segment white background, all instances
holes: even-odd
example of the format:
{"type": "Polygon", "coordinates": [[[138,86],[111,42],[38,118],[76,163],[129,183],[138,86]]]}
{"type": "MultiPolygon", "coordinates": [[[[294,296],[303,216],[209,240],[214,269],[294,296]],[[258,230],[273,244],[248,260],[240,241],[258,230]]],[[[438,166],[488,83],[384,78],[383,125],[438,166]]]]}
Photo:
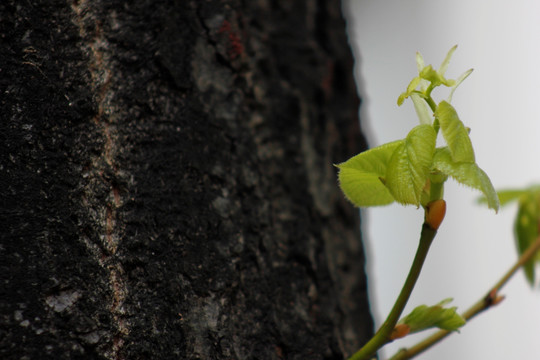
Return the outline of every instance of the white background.
{"type": "MultiPolygon", "coordinates": [[[[456,78],[469,68],[475,69],[469,78],[456,90],[452,102],[463,122],[469,127],[478,165],[488,174],[496,188],[520,187],[540,182],[540,2],[521,0],[505,1],[483,0],[383,0],[346,0],[344,10],[349,19],[349,31],[356,58],[356,74],[363,103],[361,109],[361,122],[371,147],[404,137],[418,122],[410,99],[401,108],[396,105],[397,98],[416,74],[415,53],[419,50],[426,63],[438,68],[446,53],[453,45],[459,44],[447,72],[447,78],[456,78]]],[[[405,313],[422,304],[433,304],[452,296],[459,311],[463,311],[479,299],[517,259],[513,236],[513,221],[517,206],[502,208],[497,215],[486,207],[475,204],[479,193],[449,180],[446,186],[447,214],[433,245],[420,278],[405,313]]],[[[503,289],[506,299],[499,305],[473,319],[461,331],[420,356],[419,359],[492,359],[540,359],[540,289],[531,290],[520,271],[503,289]]],[[[367,253],[371,303],[377,327],[382,323],[401,287],[415,252],[424,211],[409,206],[392,205],[362,211],[364,239],[367,253]]],[[[401,347],[413,344],[427,334],[421,333],[387,345],[380,354],[382,359],[388,358],[401,347]]],[[[445,99],[449,92],[440,88],[432,93],[436,101],[445,99]]]]}

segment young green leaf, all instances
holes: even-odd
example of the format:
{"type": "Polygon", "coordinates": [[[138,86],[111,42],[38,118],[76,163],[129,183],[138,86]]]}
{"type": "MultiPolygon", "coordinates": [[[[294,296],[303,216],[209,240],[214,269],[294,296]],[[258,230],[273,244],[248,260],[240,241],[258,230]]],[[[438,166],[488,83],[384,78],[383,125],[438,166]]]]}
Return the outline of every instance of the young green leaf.
{"type": "MultiPolygon", "coordinates": [[[[540,195],[540,186],[536,185],[530,187],[522,189],[511,189],[501,190],[497,191],[501,207],[504,206],[514,201],[520,200],[521,201],[526,201],[527,196],[531,194],[536,193],[540,195]]],[[[479,198],[479,202],[484,203],[487,201],[484,197],[479,198]]]]}
{"type": "Polygon", "coordinates": [[[416,52],[416,59],[417,69],[419,73],[425,66],[425,63],[423,57],[420,52],[416,52]]]}
{"type": "Polygon", "coordinates": [[[454,45],[448,52],[440,67],[439,68],[438,73],[442,76],[444,76],[449,65],[451,58],[453,54],[457,48],[457,45],[454,45]]]}
{"type": "Polygon", "coordinates": [[[348,200],[358,207],[378,206],[385,205],[392,203],[394,199],[388,189],[381,180],[386,176],[387,166],[396,148],[403,143],[403,139],[379,146],[359,154],[355,156],[343,163],[336,165],[339,169],[339,183],[341,188],[348,200]]]}
{"type": "Polygon", "coordinates": [[[413,333],[435,327],[450,331],[456,331],[466,323],[465,319],[456,313],[456,307],[446,308],[444,306],[453,300],[450,297],[433,306],[422,305],[417,307],[409,314],[400,320],[397,324],[406,324],[410,329],[410,333],[413,333]]]}
{"type": "MultiPolygon", "coordinates": [[[[530,190],[526,189],[527,190],[507,190],[497,191],[498,196],[500,201],[500,205],[503,206],[509,203],[517,200],[522,197],[527,195],[530,190]]],[[[483,197],[481,201],[485,201],[483,197]]]]}
{"type": "MultiPolygon", "coordinates": [[[[425,66],[424,60],[422,56],[418,51],[416,54],[416,61],[418,73],[422,72],[421,71],[425,66]]],[[[419,86],[420,86],[420,92],[425,93],[429,86],[430,82],[424,79],[421,79],[419,86]]]]}
{"type": "Polygon", "coordinates": [[[432,126],[425,124],[421,124],[412,129],[402,143],[397,146],[388,164],[386,171],[386,185],[397,202],[404,204],[420,205],[421,193],[425,185],[429,174],[436,142],[436,134],[432,126]]]}
{"type": "MultiPolygon", "coordinates": [[[[518,252],[521,256],[540,235],[539,231],[540,221],[540,192],[531,191],[526,194],[520,196],[519,201],[518,213],[516,217],[514,225],[517,243],[518,252]]],[[[534,287],[535,279],[535,263],[540,260],[540,256],[538,253],[536,257],[527,262],[523,267],[526,277],[530,285],[534,287]]]]}
{"type": "Polygon", "coordinates": [[[455,162],[466,162],[475,163],[475,158],[474,151],[467,130],[461,121],[452,105],[445,101],[441,101],[437,107],[435,112],[435,116],[439,122],[441,131],[450,151],[452,158],[455,162]]]}
{"type": "Polygon", "coordinates": [[[433,121],[432,113],[429,110],[425,101],[421,96],[416,93],[412,93],[410,96],[411,100],[413,101],[414,107],[420,122],[420,124],[426,124],[431,125],[433,121]]]}
{"type": "Polygon", "coordinates": [[[398,106],[401,106],[406,98],[407,98],[416,90],[417,86],[421,83],[422,79],[420,77],[416,77],[411,80],[411,81],[408,86],[406,91],[401,94],[398,98],[397,102],[398,106]]]}
{"type": "Polygon", "coordinates": [[[448,87],[450,87],[454,85],[455,84],[455,80],[449,79],[447,79],[441,74],[437,71],[433,69],[432,65],[429,65],[425,67],[420,72],[419,76],[423,79],[427,80],[431,82],[432,86],[437,86],[444,85],[448,87]]]}
{"type": "Polygon", "coordinates": [[[473,72],[473,69],[469,69],[458,78],[455,83],[452,87],[451,91],[447,100],[447,102],[451,102],[453,95],[458,86],[473,72]]]}
{"type": "Polygon", "coordinates": [[[449,147],[444,147],[442,148],[437,148],[433,158],[433,168],[451,177],[460,183],[478,190],[481,191],[487,200],[488,207],[494,209],[497,213],[499,206],[499,199],[487,174],[474,163],[466,162],[457,162],[452,159],[451,153],[449,147]]]}

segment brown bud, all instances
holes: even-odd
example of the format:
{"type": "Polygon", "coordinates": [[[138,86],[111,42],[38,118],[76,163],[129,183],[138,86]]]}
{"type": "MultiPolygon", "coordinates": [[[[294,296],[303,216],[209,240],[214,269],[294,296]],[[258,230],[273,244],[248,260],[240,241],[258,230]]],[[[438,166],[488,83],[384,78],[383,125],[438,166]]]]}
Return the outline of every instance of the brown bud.
{"type": "Polygon", "coordinates": [[[446,203],[443,199],[439,199],[431,202],[426,206],[425,221],[432,229],[437,230],[442,222],[444,218],[446,210],[446,203]]]}
{"type": "Polygon", "coordinates": [[[410,332],[410,328],[409,325],[405,324],[397,324],[392,331],[390,335],[390,340],[393,340],[398,339],[406,336],[410,332]]]}

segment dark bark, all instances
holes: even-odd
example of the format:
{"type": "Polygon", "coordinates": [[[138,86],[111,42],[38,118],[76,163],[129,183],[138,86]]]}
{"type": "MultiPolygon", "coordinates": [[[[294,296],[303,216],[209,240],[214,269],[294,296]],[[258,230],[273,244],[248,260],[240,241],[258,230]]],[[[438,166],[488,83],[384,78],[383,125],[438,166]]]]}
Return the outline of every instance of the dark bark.
{"type": "Polygon", "coordinates": [[[358,103],[352,73],[352,60],[339,5],[337,1],[109,1],[29,1],[3,0],[0,5],[0,60],[1,120],[0,124],[1,246],[1,310],[0,359],[340,359],[357,348],[371,334],[372,322],[369,312],[357,213],[339,194],[333,165],[360,151],[364,145],[358,126],[358,103]]]}

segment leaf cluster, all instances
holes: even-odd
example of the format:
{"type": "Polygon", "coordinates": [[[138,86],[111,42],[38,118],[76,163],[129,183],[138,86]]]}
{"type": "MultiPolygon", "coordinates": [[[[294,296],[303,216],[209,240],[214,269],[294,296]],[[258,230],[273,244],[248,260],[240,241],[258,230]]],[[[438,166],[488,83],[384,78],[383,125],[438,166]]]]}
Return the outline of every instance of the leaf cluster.
{"type": "Polygon", "coordinates": [[[422,56],[417,53],[417,63],[419,75],[412,80],[406,91],[399,96],[397,104],[401,105],[405,99],[410,97],[414,104],[420,123],[409,132],[406,138],[385,144],[361,153],[338,165],[340,186],[345,195],[354,205],[362,207],[388,205],[395,201],[404,205],[426,206],[429,202],[443,198],[443,183],[450,177],[463,184],[481,191],[487,199],[487,206],[497,211],[499,206],[497,195],[487,175],[476,163],[473,147],[469,135],[469,131],[459,118],[455,109],[449,102],[456,87],[470,74],[472,70],[466,72],[456,80],[446,79],[444,75],[455,47],[452,47],[438,70],[434,70],[431,65],[425,66],[422,56]],[[431,97],[432,90],[439,85],[450,86],[452,90],[448,100],[443,100],[436,104],[431,97]],[[436,148],[436,141],[439,131],[446,142],[446,146],[436,148]]]}

